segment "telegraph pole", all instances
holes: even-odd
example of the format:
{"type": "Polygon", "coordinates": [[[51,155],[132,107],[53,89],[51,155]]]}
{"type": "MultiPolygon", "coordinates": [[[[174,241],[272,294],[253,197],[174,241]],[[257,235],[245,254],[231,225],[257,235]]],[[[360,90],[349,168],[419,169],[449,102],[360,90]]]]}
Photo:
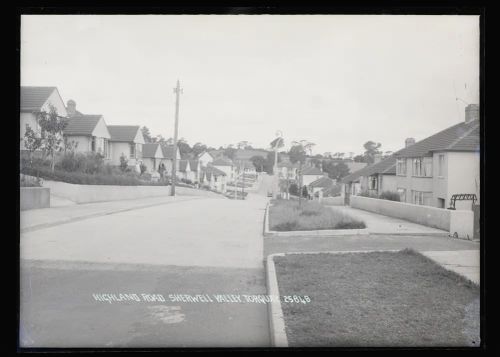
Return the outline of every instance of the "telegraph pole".
{"type": "Polygon", "coordinates": [[[182,89],[181,89],[179,80],[177,80],[177,84],[173,91],[176,95],[175,118],[174,141],[174,147],[172,171],[171,195],[171,196],[175,196],[175,186],[177,178],[176,176],[177,160],[177,155],[178,146],[177,142],[178,134],[178,121],[179,107],[179,103],[180,93],[182,93],[182,89]]]}

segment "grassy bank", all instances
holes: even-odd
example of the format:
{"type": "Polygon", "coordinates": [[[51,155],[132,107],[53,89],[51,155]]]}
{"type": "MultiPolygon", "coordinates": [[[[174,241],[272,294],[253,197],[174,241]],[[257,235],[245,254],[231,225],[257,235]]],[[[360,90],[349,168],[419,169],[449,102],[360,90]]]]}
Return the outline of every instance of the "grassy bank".
{"type": "Polygon", "coordinates": [[[297,200],[274,200],[269,212],[269,224],[270,230],[281,231],[294,231],[315,230],[338,229],[355,229],[366,228],[364,222],[355,219],[341,212],[324,206],[316,202],[310,201],[302,201],[300,208],[297,200]]]}
{"type": "Polygon", "coordinates": [[[291,347],[308,346],[479,346],[479,288],[464,278],[443,268],[420,254],[410,250],[397,252],[381,252],[334,254],[312,254],[290,255],[275,258],[280,295],[308,295],[312,301],[307,304],[282,303],[287,335],[291,347]]]}

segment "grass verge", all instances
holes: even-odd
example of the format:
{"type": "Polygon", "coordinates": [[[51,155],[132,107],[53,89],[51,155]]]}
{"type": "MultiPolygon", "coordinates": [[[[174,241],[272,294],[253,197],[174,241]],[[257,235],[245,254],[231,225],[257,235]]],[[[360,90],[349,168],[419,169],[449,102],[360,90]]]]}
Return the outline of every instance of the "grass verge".
{"type": "Polygon", "coordinates": [[[324,206],[316,202],[303,200],[300,206],[297,200],[273,200],[273,204],[270,208],[269,215],[269,224],[270,230],[281,231],[327,230],[328,229],[359,229],[366,228],[364,222],[353,218],[341,212],[324,206]]]}
{"type": "Polygon", "coordinates": [[[380,252],[333,254],[294,254],[275,258],[275,263],[280,295],[308,295],[312,301],[307,304],[282,303],[287,335],[291,347],[341,346],[346,347],[413,346],[479,346],[479,287],[456,273],[448,271],[431,260],[412,250],[397,252],[380,252]]]}

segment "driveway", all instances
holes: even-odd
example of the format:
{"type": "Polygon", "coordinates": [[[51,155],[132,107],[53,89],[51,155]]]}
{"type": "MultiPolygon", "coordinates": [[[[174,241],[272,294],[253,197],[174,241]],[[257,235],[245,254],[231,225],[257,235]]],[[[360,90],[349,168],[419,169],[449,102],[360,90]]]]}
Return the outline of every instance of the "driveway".
{"type": "Polygon", "coordinates": [[[262,235],[263,215],[267,198],[251,194],[248,201],[204,198],[172,202],[107,214],[21,233],[21,272],[20,345],[26,347],[263,347],[270,345],[266,304],[223,301],[193,302],[178,300],[179,295],[266,294],[263,264],[263,248],[262,235]],[[162,296],[151,301],[114,301],[98,300],[102,294],[162,296]]]}

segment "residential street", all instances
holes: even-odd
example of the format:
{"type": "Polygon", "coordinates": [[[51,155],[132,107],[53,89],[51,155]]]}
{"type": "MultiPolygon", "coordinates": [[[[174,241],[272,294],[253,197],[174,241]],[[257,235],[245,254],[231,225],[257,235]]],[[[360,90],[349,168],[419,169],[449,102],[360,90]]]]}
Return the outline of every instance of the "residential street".
{"type": "Polygon", "coordinates": [[[266,304],[229,302],[173,302],[168,299],[169,294],[266,294],[263,261],[262,221],[267,197],[251,193],[246,201],[211,198],[170,201],[153,206],[98,216],[21,233],[21,345],[25,347],[128,347],[265,346],[270,345],[266,304]],[[116,301],[112,303],[96,300],[93,294],[161,294],[166,301],[116,301]]]}

